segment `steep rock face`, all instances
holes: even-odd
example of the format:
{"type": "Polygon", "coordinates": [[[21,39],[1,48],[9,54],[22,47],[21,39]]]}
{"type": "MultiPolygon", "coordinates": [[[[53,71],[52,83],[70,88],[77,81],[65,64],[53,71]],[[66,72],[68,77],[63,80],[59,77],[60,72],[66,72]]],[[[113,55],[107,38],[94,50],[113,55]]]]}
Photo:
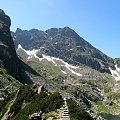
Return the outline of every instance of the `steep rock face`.
{"type": "MultiPolygon", "coordinates": [[[[3,10],[0,9],[0,20],[1,24],[3,24],[3,27],[3,28],[8,27],[6,28],[10,28],[11,22],[10,18],[8,18],[10,17],[6,15],[3,10]]],[[[2,26],[2,25],[1,25],[1,26],[2,26]]]]}
{"type": "Polygon", "coordinates": [[[28,30],[30,31],[25,30],[17,29],[15,33],[13,32],[12,31],[12,35],[15,41],[16,45],[20,44],[27,50],[38,49],[42,48],[41,51],[49,56],[58,57],[72,64],[77,65],[83,64],[91,67],[102,72],[110,72],[108,68],[114,66],[114,62],[113,59],[107,56],[103,53],[97,49],[95,48],[89,43],[82,38],[73,30],[68,27],[64,27],[66,28],[53,28],[45,31],[41,31],[36,29],[28,30]]]}
{"type": "Polygon", "coordinates": [[[32,82],[27,74],[28,73],[34,73],[36,74],[32,69],[20,60],[17,56],[15,49],[13,40],[11,34],[10,29],[11,21],[9,17],[9,16],[6,15],[3,10],[0,9],[0,67],[2,67],[6,69],[9,73],[10,74],[21,82],[24,83],[32,83],[32,82]]]}
{"type": "Polygon", "coordinates": [[[0,11],[0,59],[3,63],[6,68],[12,73],[15,74],[13,73],[18,72],[19,66],[19,61],[16,54],[14,46],[14,43],[11,36],[10,29],[11,21],[9,17],[1,10],[0,11]]]}

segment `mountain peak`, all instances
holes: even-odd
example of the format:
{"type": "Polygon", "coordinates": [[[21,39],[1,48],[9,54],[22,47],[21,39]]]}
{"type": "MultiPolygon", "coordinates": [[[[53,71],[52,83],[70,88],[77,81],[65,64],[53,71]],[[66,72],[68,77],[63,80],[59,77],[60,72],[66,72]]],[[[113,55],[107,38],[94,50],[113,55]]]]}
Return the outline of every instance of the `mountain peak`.
{"type": "Polygon", "coordinates": [[[38,49],[42,47],[44,47],[44,49],[42,49],[42,52],[48,55],[48,56],[60,58],[71,64],[78,65],[83,64],[93,68],[102,72],[106,72],[110,73],[109,69],[109,65],[110,67],[114,65],[114,63],[113,59],[107,56],[103,53],[94,47],[89,43],[81,37],[72,29],[68,27],[63,27],[65,28],[52,28],[45,31],[37,31],[37,33],[31,30],[27,31],[23,30],[24,31],[17,33],[19,32],[14,33],[13,38],[15,35],[15,41],[17,44],[21,44],[26,50],[38,49]]]}
{"type": "Polygon", "coordinates": [[[0,14],[5,14],[5,13],[1,8],[0,10],[0,14]]]}
{"type": "Polygon", "coordinates": [[[9,29],[11,25],[11,21],[9,16],[6,15],[4,11],[0,9],[0,30],[2,28],[6,28],[7,27],[9,29]]]}
{"type": "Polygon", "coordinates": [[[73,30],[73,29],[67,26],[66,26],[63,28],[60,29],[72,30],[73,30]]]}
{"type": "Polygon", "coordinates": [[[10,29],[11,28],[9,28],[11,24],[11,20],[10,20],[9,16],[6,15],[3,10],[0,10],[0,44],[1,42],[0,51],[0,60],[3,61],[4,65],[9,71],[13,73],[15,70],[16,72],[18,68],[16,67],[18,66],[16,61],[17,61],[18,58],[17,57],[16,52],[14,47],[14,43],[11,36],[10,29]],[[13,69],[14,67],[14,71],[13,69]]]}
{"type": "Polygon", "coordinates": [[[2,61],[2,65],[11,75],[19,80],[24,83],[25,82],[27,81],[28,83],[30,82],[31,84],[31,80],[30,79],[25,72],[24,69],[23,64],[25,64],[21,62],[17,56],[15,49],[13,40],[10,32],[10,28],[11,22],[10,17],[5,14],[4,11],[0,10],[0,61],[2,61]],[[22,73],[22,77],[21,75],[22,73]]]}

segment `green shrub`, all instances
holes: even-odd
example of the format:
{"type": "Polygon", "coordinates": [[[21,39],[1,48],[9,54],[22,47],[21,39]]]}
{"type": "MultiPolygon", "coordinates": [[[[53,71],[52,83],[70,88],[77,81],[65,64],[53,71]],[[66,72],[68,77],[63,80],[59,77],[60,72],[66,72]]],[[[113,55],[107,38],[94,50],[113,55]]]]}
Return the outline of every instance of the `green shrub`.
{"type": "Polygon", "coordinates": [[[24,86],[20,88],[18,95],[18,97],[15,102],[11,108],[11,113],[15,112],[14,113],[13,117],[12,115],[12,120],[24,120],[28,119],[29,115],[30,115],[39,111],[42,111],[43,113],[47,113],[51,111],[53,111],[59,108],[60,108],[64,101],[63,100],[62,96],[57,92],[54,93],[49,95],[45,92],[43,90],[40,94],[34,93],[32,92],[32,88],[29,86],[24,86]],[[23,107],[22,107],[23,105],[23,101],[26,105],[23,107]],[[29,102],[27,105],[26,102],[29,102]],[[29,99],[30,98],[32,99],[29,99]]]}
{"type": "Polygon", "coordinates": [[[67,103],[69,109],[70,119],[73,120],[93,120],[93,118],[82,108],[79,107],[81,106],[78,106],[76,102],[71,99],[69,99],[68,98],[67,103]]]}

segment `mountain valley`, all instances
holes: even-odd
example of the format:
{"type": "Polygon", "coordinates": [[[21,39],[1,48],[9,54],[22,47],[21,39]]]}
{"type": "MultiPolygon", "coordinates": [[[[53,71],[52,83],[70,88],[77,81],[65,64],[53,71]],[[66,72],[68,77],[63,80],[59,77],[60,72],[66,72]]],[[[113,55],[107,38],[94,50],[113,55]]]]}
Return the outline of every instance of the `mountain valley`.
{"type": "MultiPolygon", "coordinates": [[[[71,38],[65,38],[63,34],[62,38],[64,37],[64,41],[63,39],[56,39],[59,41],[55,41],[54,38],[50,39],[49,39],[52,35],[47,39],[45,36],[51,33],[50,30],[53,31],[53,29],[48,30],[45,32],[41,30],[39,34],[38,32],[40,31],[36,30],[24,31],[18,29],[13,37],[16,44],[16,50],[18,55],[25,63],[29,65],[34,69],[40,74],[44,75],[44,77],[48,79],[44,80],[40,80],[38,77],[34,82],[40,83],[44,85],[51,91],[59,91],[63,96],[67,97],[71,97],[78,102],[80,106],[82,106],[86,109],[92,108],[93,112],[107,113],[115,115],[119,115],[119,112],[115,112],[120,110],[119,103],[119,97],[117,97],[117,95],[119,96],[119,83],[120,77],[119,79],[120,73],[119,69],[117,66],[118,61],[111,58],[110,58],[98,50],[98,56],[97,58],[90,58],[94,61],[96,68],[91,65],[92,63],[90,62],[91,64],[87,64],[80,61],[75,61],[73,55],[73,53],[77,55],[78,54],[84,54],[88,58],[82,60],[86,61],[86,59],[89,61],[89,57],[90,56],[85,53],[81,53],[84,52],[79,49],[79,53],[74,53],[74,51],[77,47],[74,43],[74,47],[72,41],[67,42],[70,44],[63,43],[70,39],[76,39],[76,38],[69,36],[71,38]],[[25,38],[25,37],[22,36],[30,36],[25,40],[30,42],[29,45],[32,44],[29,50],[26,45],[24,47],[24,42],[19,40],[21,38],[25,38]],[[62,55],[65,54],[61,47],[61,43],[64,47],[64,49],[68,49],[66,51],[74,50],[68,55],[72,56],[71,57],[67,57],[67,55],[62,55]],[[35,45],[34,40],[34,34],[33,36],[31,31],[35,31],[36,31],[38,35],[37,36],[40,41],[37,41],[35,45]],[[100,65],[96,64],[96,60],[97,60],[100,65]],[[117,103],[114,98],[114,97],[117,98],[117,103]],[[113,101],[114,104],[110,106],[110,105],[113,101]],[[101,68],[97,69],[99,65],[100,67],[101,68]],[[41,36],[41,32],[42,34],[43,32],[42,37],[41,36]],[[28,41],[32,39],[33,41],[28,41]],[[69,50],[68,50],[69,45],[70,46],[69,50]],[[47,31],[48,31],[50,32],[48,34],[47,31]],[[50,49],[50,53],[48,52],[50,49]],[[60,56],[58,55],[60,52],[60,56]],[[56,53],[54,52],[59,51],[56,53]],[[102,57],[99,56],[100,54],[102,57]],[[43,39],[46,38],[46,40],[43,39]],[[36,47],[39,46],[41,47],[36,47]],[[109,65],[108,63],[109,60],[109,65]]],[[[81,45],[84,49],[86,48],[86,44],[89,45],[89,49],[95,49],[95,48],[85,41],[83,42],[81,45]]],[[[78,33],[74,33],[74,31],[67,27],[68,28],[64,27],[63,30],[64,32],[64,29],[70,29],[73,33],[69,34],[71,35],[75,34],[76,35],[78,33]]],[[[62,28],[55,28],[55,30],[61,29],[59,34],[65,33],[61,32],[62,28]]],[[[95,55],[94,50],[89,50],[92,51],[95,55]]],[[[67,36],[69,35],[64,34],[67,36]]],[[[53,35],[56,36],[58,35],[53,35]]]]}
{"type": "Polygon", "coordinates": [[[75,31],[68,27],[60,28],[53,28],[43,31],[35,29],[27,30],[22,30],[19,28],[14,32],[10,31],[11,20],[4,12],[3,10],[0,10],[0,119],[3,120],[26,120],[26,119],[30,120],[34,119],[41,120],[83,120],[102,120],[106,119],[109,120],[116,119],[116,120],[120,119],[120,58],[113,59],[94,47],[89,43],[77,34],[75,31]]]}

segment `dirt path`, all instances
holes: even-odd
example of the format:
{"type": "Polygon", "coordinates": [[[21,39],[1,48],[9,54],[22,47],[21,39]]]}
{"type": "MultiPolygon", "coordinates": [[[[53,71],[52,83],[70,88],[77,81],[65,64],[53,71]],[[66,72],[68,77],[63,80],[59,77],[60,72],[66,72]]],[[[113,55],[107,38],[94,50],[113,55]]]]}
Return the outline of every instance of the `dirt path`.
{"type": "Polygon", "coordinates": [[[9,112],[11,107],[15,101],[17,97],[19,90],[18,90],[14,98],[9,106],[7,111],[6,112],[3,116],[1,120],[7,120],[9,116],[9,112]]]}

